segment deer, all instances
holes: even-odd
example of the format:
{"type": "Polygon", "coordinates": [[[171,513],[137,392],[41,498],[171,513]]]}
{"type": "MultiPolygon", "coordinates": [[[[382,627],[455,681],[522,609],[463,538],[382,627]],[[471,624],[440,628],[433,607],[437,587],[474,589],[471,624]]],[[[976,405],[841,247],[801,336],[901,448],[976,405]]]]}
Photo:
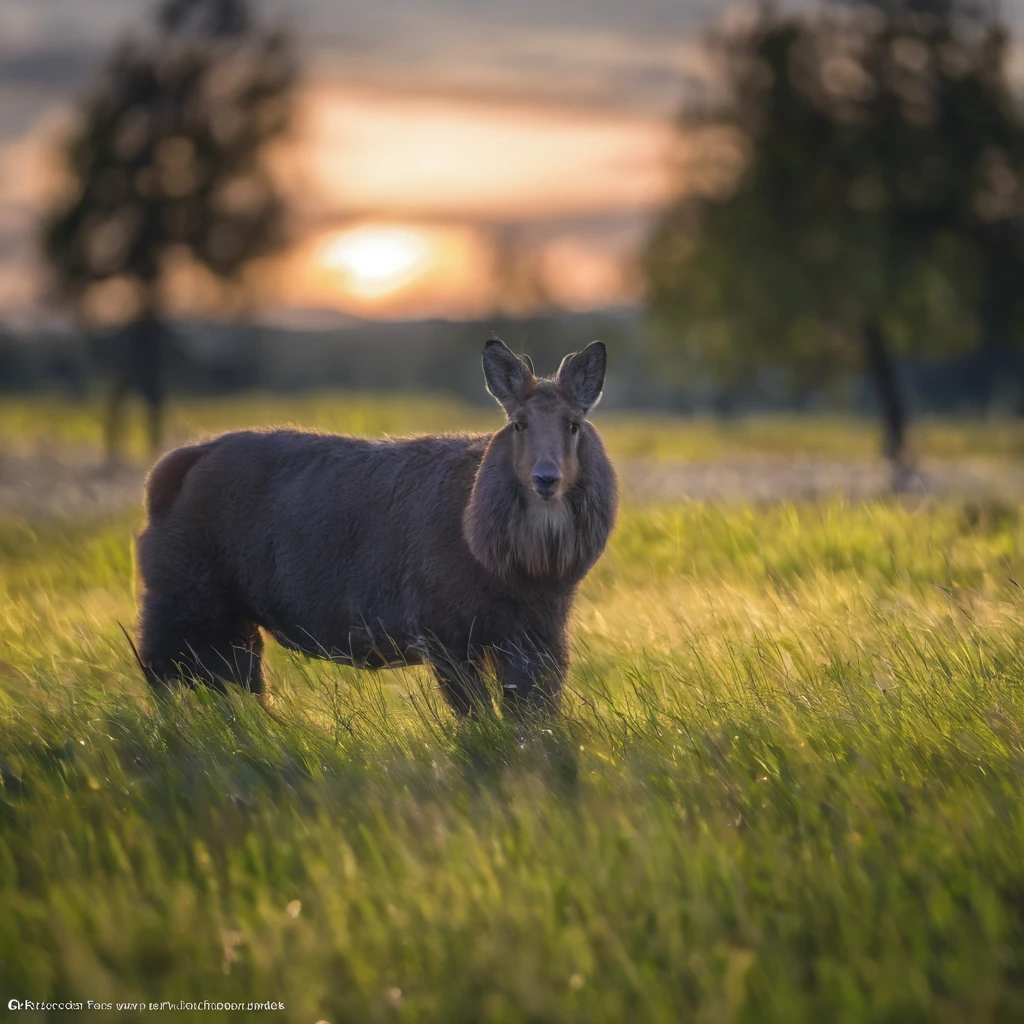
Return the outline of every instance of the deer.
{"type": "Polygon", "coordinates": [[[451,708],[462,717],[491,708],[487,678],[498,681],[502,715],[556,712],[569,666],[571,612],[580,584],[602,554],[615,525],[618,501],[617,477],[598,431],[587,417],[603,394],[607,349],[599,340],[564,358],[553,377],[540,377],[499,339],[490,339],[481,354],[486,388],[506,414],[504,426],[490,434],[448,434],[392,439],[369,439],[294,429],[241,430],[177,448],[161,458],[148,475],[145,490],[146,522],[136,541],[140,591],[138,655],[147,679],[157,690],[179,683],[222,690],[233,683],[269,701],[262,661],[265,634],[305,655],[369,670],[427,664],[451,708]]]}

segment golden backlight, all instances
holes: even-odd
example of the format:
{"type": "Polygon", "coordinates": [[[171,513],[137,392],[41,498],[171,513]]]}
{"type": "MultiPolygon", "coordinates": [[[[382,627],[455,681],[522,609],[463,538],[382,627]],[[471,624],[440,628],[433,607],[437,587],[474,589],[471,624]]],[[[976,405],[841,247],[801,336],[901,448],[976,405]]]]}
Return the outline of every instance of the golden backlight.
{"type": "Polygon", "coordinates": [[[293,244],[258,290],[267,302],[283,307],[333,309],[370,317],[477,317],[501,305],[498,244],[503,224],[521,229],[526,261],[542,280],[548,299],[567,308],[584,309],[636,300],[637,291],[624,269],[646,211],[657,207],[666,194],[665,156],[674,138],[672,126],[651,115],[606,113],[553,106],[424,95],[393,94],[348,86],[319,84],[305,91],[290,142],[274,152],[274,170],[298,226],[293,244]],[[627,238],[587,230],[609,218],[635,219],[635,232],[627,238]]]}
{"type": "Polygon", "coordinates": [[[396,317],[449,316],[454,311],[472,316],[482,313],[490,300],[491,257],[485,240],[477,230],[465,226],[379,220],[326,230],[300,241],[279,259],[270,263],[256,287],[258,292],[280,307],[338,309],[358,315],[396,317]]]}
{"type": "Polygon", "coordinates": [[[323,244],[320,254],[320,262],[329,269],[340,271],[345,276],[344,287],[349,293],[366,298],[373,298],[385,296],[407,285],[426,270],[431,256],[431,243],[424,234],[408,228],[366,225],[329,236],[323,244]]]}
{"type": "MultiPolygon", "coordinates": [[[[271,151],[271,168],[289,211],[291,239],[286,251],[246,269],[246,292],[275,316],[286,310],[336,310],[369,317],[481,317],[501,304],[501,226],[521,228],[526,262],[542,279],[547,299],[568,308],[583,309],[636,300],[636,288],[623,269],[635,240],[588,230],[610,217],[640,221],[666,197],[665,155],[674,137],[672,127],[657,117],[516,102],[384,91],[317,82],[302,89],[294,132],[271,151]]],[[[35,259],[34,227],[41,213],[64,186],[57,155],[66,117],[44,118],[16,143],[0,147],[0,235],[9,223],[21,242],[0,248],[0,318],[42,309],[45,282],[35,259]]],[[[235,306],[224,307],[225,290],[194,264],[179,259],[169,270],[167,302],[177,318],[234,315],[235,306]]],[[[99,294],[96,321],[122,319],[133,298],[120,280],[99,294]]]]}

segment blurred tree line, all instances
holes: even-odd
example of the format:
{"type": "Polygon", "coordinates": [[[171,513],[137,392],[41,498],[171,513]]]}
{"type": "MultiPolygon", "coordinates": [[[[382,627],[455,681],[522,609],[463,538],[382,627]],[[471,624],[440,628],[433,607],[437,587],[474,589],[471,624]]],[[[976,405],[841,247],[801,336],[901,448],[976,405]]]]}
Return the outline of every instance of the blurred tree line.
{"type": "MultiPolygon", "coordinates": [[[[336,325],[314,328],[243,322],[174,321],[167,323],[162,371],[164,384],[172,393],[213,396],[255,391],[293,393],[332,389],[402,392],[428,391],[451,394],[489,408],[494,404],[483,388],[479,359],[483,340],[495,332],[517,351],[529,353],[539,373],[554,373],[566,351],[578,350],[596,338],[604,339],[616,354],[603,401],[606,405],[676,409],[680,397],[673,387],[656,383],[655,369],[636,356],[643,354],[645,324],[634,309],[571,313],[555,310],[531,314],[494,312],[485,319],[470,321],[427,320],[394,322],[340,318],[336,325]]],[[[103,381],[101,367],[116,364],[121,347],[120,331],[83,335],[52,331],[25,335],[6,334],[0,327],[0,393],[58,392],[76,400],[89,396],[103,381]]]]}
{"type": "Polygon", "coordinates": [[[83,104],[78,124],[65,149],[70,188],[43,224],[43,250],[52,269],[55,292],[86,330],[120,327],[106,336],[105,347],[113,377],[106,432],[111,456],[116,450],[126,396],[136,391],[145,401],[153,450],[160,446],[169,341],[166,323],[173,284],[215,293],[219,305],[240,310],[245,307],[244,272],[249,264],[284,244],[284,210],[263,160],[267,144],[287,129],[295,64],[285,34],[258,25],[246,0],[165,0],[157,7],[151,31],[116,46],[94,91],[83,104]]]}
{"type": "Polygon", "coordinates": [[[718,72],[713,84],[681,113],[682,162],[680,196],[660,217],[642,257],[649,301],[663,343],[726,386],[740,386],[768,368],[783,372],[793,393],[826,389],[854,368],[871,379],[884,425],[884,450],[901,479],[907,470],[907,399],[897,357],[949,357],[969,349],[981,349],[989,395],[1003,376],[1022,377],[1019,344],[1022,313],[1024,116],[1007,78],[1009,39],[994,6],[965,0],[858,0],[831,4],[813,13],[783,15],[763,4],[744,26],[715,34],[707,44],[718,72]]]}
{"type": "Polygon", "coordinates": [[[906,426],[909,405],[933,407],[967,392],[983,408],[1009,380],[1023,396],[1022,322],[1024,115],[1007,77],[1010,41],[995,7],[970,0],[833,0],[812,11],[785,15],[763,3],[743,23],[711,34],[706,45],[716,72],[680,114],[679,197],[659,216],[641,258],[651,318],[620,311],[581,316],[555,311],[522,230],[507,224],[493,234],[497,304],[485,323],[367,324],[325,332],[171,323],[173,295],[183,282],[244,324],[250,298],[248,268],[286,243],[286,215],[266,167],[266,147],[287,130],[296,68],[287,36],[258,23],[247,0],[161,0],[149,31],[116,47],[66,149],[69,189],[44,223],[42,238],[57,297],[76,315],[88,342],[56,337],[39,344],[0,334],[1,387],[26,390],[53,380],[80,394],[94,386],[98,365],[112,376],[106,435],[113,453],[128,393],[146,400],[152,445],[160,444],[162,402],[168,387],[204,392],[325,386],[446,389],[471,397],[480,395],[476,354],[481,338],[495,331],[551,370],[562,352],[600,336],[614,346],[608,398],[615,404],[687,410],[736,395],[745,407],[770,408],[849,390],[851,380],[870,379],[898,482],[908,470],[906,426]]]}

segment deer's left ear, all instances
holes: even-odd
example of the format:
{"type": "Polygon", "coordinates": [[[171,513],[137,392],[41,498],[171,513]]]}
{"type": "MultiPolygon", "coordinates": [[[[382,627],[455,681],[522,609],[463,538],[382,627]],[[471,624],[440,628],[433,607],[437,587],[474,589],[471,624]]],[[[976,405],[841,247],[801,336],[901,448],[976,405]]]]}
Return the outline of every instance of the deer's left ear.
{"type": "Polygon", "coordinates": [[[595,406],[601,397],[605,378],[607,357],[606,346],[602,341],[594,341],[580,352],[567,355],[562,361],[555,378],[558,387],[575,407],[585,414],[595,406]]]}

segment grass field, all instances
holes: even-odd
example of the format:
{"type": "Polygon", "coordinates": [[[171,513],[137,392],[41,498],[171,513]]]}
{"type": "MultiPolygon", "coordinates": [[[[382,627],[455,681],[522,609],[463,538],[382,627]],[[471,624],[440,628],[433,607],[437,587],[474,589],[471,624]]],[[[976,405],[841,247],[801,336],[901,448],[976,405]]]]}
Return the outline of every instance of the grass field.
{"type": "MultiPolygon", "coordinates": [[[[0,523],[0,1006],[12,998],[111,1001],[94,1020],[137,1020],[116,1002],[283,1001],[284,1011],[161,1014],[167,1019],[492,1022],[1014,1021],[1024,1019],[1024,592],[1024,521],[1018,508],[997,503],[643,506],[627,499],[617,535],[579,599],[570,690],[561,721],[523,735],[499,721],[457,726],[422,673],[360,674],[271,651],[270,676],[279,699],[272,715],[240,696],[180,695],[157,704],[146,693],[118,624],[134,620],[131,538],[140,513],[95,522],[0,523]]],[[[367,402],[363,430],[448,426],[429,403],[421,415],[367,402]]],[[[238,406],[184,409],[178,422],[210,430],[239,418],[290,418],[238,406]]],[[[945,425],[933,433],[950,452],[1015,450],[945,425]]],[[[0,410],[0,436],[30,439],[38,408],[0,410]]],[[[705,426],[672,425],[673,452],[705,454],[705,426]]],[[[612,421],[615,450],[650,433],[644,422],[612,421]]],[[[835,424],[801,426],[813,445],[842,432],[835,424]]],[[[50,419],[75,443],[72,416],[50,419]]]]}
{"type": "MultiPolygon", "coordinates": [[[[708,460],[749,455],[806,455],[874,459],[879,451],[879,427],[874,421],[837,415],[808,418],[789,416],[686,419],[664,415],[625,414],[600,408],[596,415],[613,457],[632,458],[708,460]]],[[[338,394],[328,393],[317,395],[260,395],[218,400],[188,399],[175,402],[168,409],[167,433],[173,442],[257,424],[298,423],[305,427],[348,433],[376,435],[453,430],[494,430],[502,418],[492,403],[473,405],[447,396],[338,394]]],[[[96,401],[73,403],[57,399],[31,398],[0,401],[0,439],[15,449],[51,451],[69,447],[98,452],[102,441],[102,406],[96,401]]],[[[1024,454],[1024,418],[1010,418],[960,421],[936,418],[915,421],[910,434],[913,454],[929,457],[1021,458],[1024,454]]],[[[129,419],[126,449],[135,459],[146,456],[140,416],[129,419]]]]}

